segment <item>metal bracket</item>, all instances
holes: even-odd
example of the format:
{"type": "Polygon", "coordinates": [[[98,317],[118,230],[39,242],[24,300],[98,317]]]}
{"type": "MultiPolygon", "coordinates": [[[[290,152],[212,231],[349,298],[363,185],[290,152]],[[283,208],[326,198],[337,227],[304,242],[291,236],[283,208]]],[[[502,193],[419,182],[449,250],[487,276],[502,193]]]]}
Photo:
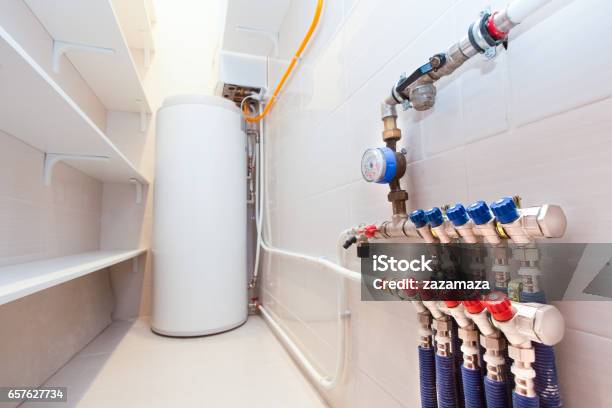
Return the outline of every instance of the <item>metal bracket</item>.
{"type": "MultiPolygon", "coordinates": [[[[484,52],[483,56],[485,60],[492,60],[497,57],[498,53],[497,52],[497,46],[493,46],[495,47],[487,47],[484,52]]],[[[492,13],[492,8],[489,4],[478,14],[481,18],[492,13]]]]}
{"type": "Polygon", "coordinates": [[[244,26],[236,26],[235,29],[241,31],[265,37],[270,40],[273,45],[273,52],[274,50],[273,56],[276,57],[278,56],[279,42],[279,33],[274,31],[264,30],[256,28],[244,26]]]}
{"type": "Polygon", "coordinates": [[[148,40],[147,31],[143,29],[139,31],[142,33],[144,46],[143,51],[143,64],[145,69],[149,68],[151,64],[151,47],[148,40]]]}
{"type": "Polygon", "coordinates": [[[135,275],[139,270],[139,259],[140,255],[133,257],[132,260],[132,271],[135,275]]]}
{"type": "Polygon", "coordinates": [[[81,44],[62,41],[54,40],[53,43],[53,61],[52,59],[53,70],[56,74],[60,72],[60,62],[61,56],[70,51],[75,51],[94,52],[111,55],[116,53],[114,49],[81,44]]]}
{"type": "Polygon", "coordinates": [[[143,195],[143,183],[138,180],[134,178],[130,178],[130,183],[135,185],[135,200],[136,204],[140,204],[142,203],[143,195]]]}
{"type": "Polygon", "coordinates": [[[61,161],[68,160],[79,160],[102,161],[107,161],[109,158],[105,156],[81,155],[60,154],[50,153],[45,153],[44,159],[43,174],[43,181],[45,186],[51,186],[51,181],[53,169],[56,164],[61,161]]]}
{"type": "Polygon", "coordinates": [[[141,100],[137,100],[139,106],[140,122],[140,132],[146,132],[147,130],[147,122],[148,116],[146,112],[145,105],[145,103],[141,100]]]}

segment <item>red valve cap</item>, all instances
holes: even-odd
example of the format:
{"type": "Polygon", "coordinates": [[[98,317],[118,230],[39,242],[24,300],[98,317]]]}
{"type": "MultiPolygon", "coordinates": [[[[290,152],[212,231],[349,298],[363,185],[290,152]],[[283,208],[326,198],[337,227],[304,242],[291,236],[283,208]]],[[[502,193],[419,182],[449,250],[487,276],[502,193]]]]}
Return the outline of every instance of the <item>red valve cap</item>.
{"type": "Polygon", "coordinates": [[[486,307],[496,321],[505,322],[511,320],[515,312],[512,306],[511,302],[504,293],[500,292],[492,292],[486,296],[485,303],[486,307]]]}
{"type": "Polygon", "coordinates": [[[448,308],[454,308],[458,306],[462,303],[461,302],[453,300],[444,300],[445,303],[448,308]]]}
{"type": "Polygon", "coordinates": [[[376,225],[368,225],[370,226],[366,226],[363,231],[365,236],[368,238],[372,238],[375,237],[376,232],[378,232],[378,229],[376,225]]]}
{"type": "Polygon", "coordinates": [[[478,300],[467,300],[462,302],[467,311],[472,314],[477,314],[481,312],[485,309],[485,306],[482,301],[478,300]]]}

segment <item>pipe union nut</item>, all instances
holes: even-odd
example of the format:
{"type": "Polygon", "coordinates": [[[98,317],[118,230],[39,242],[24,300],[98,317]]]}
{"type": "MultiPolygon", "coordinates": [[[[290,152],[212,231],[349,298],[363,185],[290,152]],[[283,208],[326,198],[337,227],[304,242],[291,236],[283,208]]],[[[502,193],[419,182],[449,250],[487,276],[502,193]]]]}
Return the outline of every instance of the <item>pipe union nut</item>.
{"type": "Polygon", "coordinates": [[[419,313],[418,316],[418,320],[420,324],[429,327],[431,324],[433,319],[432,318],[431,314],[427,312],[428,313],[419,313]]]}
{"type": "Polygon", "coordinates": [[[436,319],[435,322],[435,329],[439,332],[450,332],[452,328],[452,325],[450,320],[442,320],[436,319]]]}
{"type": "Polygon", "coordinates": [[[513,346],[508,346],[508,352],[509,356],[512,360],[521,362],[526,363],[531,363],[535,362],[535,351],[532,347],[528,349],[515,347],[513,346]]]}
{"type": "Polygon", "coordinates": [[[478,331],[473,329],[469,329],[459,328],[458,332],[459,338],[463,340],[463,342],[478,342],[479,334],[478,336],[478,331]]]}
{"type": "Polygon", "coordinates": [[[480,341],[481,345],[487,350],[496,351],[500,351],[505,349],[506,345],[505,340],[499,336],[499,338],[488,336],[480,335],[480,341]]]}

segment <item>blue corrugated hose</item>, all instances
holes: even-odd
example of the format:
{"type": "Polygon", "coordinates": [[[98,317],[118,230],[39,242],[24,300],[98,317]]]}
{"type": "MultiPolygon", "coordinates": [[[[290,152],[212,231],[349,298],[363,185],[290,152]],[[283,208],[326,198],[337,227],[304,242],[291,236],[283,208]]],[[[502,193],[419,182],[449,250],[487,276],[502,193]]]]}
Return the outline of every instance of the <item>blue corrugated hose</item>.
{"type": "Polygon", "coordinates": [[[487,372],[487,366],[485,361],[484,360],[484,355],[486,352],[485,348],[480,344],[479,345],[480,355],[480,359],[481,365],[480,363],[481,377],[483,378],[486,376],[487,372]]]}
{"type": "Polygon", "coordinates": [[[428,348],[419,347],[420,386],[421,404],[421,408],[437,408],[436,382],[435,361],[435,352],[433,348],[434,347],[428,348]]]}
{"type": "Polygon", "coordinates": [[[542,408],[559,408],[563,406],[560,393],[560,389],[557,375],[555,359],[555,353],[553,347],[537,343],[534,343],[535,355],[535,359],[534,368],[536,372],[535,385],[536,391],[540,397],[540,404],[542,408]]]}
{"type": "Polygon", "coordinates": [[[454,361],[452,356],[441,356],[437,354],[435,355],[436,369],[436,380],[438,399],[438,404],[440,408],[456,408],[456,404],[457,400],[456,395],[456,385],[454,371],[454,361]]]}
{"type": "MultiPolygon", "coordinates": [[[[563,406],[561,398],[559,382],[558,383],[554,347],[536,343],[534,343],[535,357],[534,369],[536,373],[536,377],[534,381],[536,391],[540,398],[540,404],[542,408],[560,408],[563,406]]],[[[521,301],[524,302],[546,304],[546,299],[543,291],[533,293],[525,292],[521,292],[521,301]]]]}
{"type": "Polygon", "coordinates": [[[465,408],[484,408],[483,399],[482,379],[480,369],[471,369],[463,366],[461,367],[463,383],[463,389],[465,397],[465,408]]]}
{"type": "Polygon", "coordinates": [[[513,408],[540,408],[540,402],[538,396],[529,397],[515,393],[513,393],[513,408]]]}
{"type": "Polygon", "coordinates": [[[464,401],[465,397],[464,395],[462,374],[463,358],[463,354],[461,351],[461,341],[458,335],[458,326],[455,320],[453,318],[452,323],[451,338],[453,343],[452,354],[454,361],[454,373],[456,377],[456,383],[455,381],[457,400],[457,408],[464,408],[464,401]]]}
{"type": "Polygon", "coordinates": [[[486,400],[486,404],[487,408],[508,408],[508,402],[507,383],[504,381],[496,381],[492,380],[487,377],[484,381],[486,400]]]}

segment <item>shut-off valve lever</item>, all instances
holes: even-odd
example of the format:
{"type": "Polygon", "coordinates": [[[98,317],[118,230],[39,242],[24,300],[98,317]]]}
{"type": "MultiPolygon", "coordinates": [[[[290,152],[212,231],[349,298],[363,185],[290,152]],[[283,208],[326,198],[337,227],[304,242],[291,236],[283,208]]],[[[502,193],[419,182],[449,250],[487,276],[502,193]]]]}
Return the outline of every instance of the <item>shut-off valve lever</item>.
{"type": "Polygon", "coordinates": [[[416,70],[409,76],[403,76],[397,83],[392,90],[392,95],[398,104],[401,104],[405,101],[409,101],[410,97],[409,93],[410,91],[410,86],[422,77],[441,68],[446,62],[446,54],[440,53],[433,56],[429,59],[429,62],[423,65],[416,70]]]}

